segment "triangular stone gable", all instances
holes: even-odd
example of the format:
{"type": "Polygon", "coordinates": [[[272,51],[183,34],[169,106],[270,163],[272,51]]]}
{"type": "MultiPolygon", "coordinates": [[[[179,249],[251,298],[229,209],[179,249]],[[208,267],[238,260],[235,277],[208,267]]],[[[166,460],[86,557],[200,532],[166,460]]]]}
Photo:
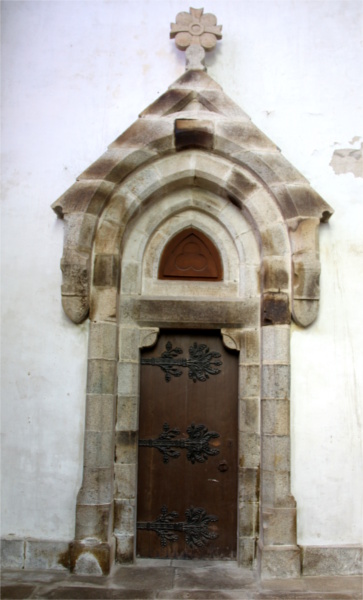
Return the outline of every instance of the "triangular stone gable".
{"type": "MultiPolygon", "coordinates": [[[[319,268],[316,228],[320,221],[327,221],[333,212],[331,208],[311,187],[308,182],[283,156],[275,144],[253,124],[248,115],[226,96],[221,87],[205,72],[198,70],[189,70],[173,83],[168,90],[140,114],[139,119],[114,141],[105,153],[78,177],[78,181],[52,206],[60,218],[66,215],[72,235],[66,237],[62,267],[64,276],[63,293],[64,308],[71,319],[79,323],[88,315],[92,243],[99,218],[116,187],[137,171],[165,157],[193,147],[225,158],[237,169],[241,167],[251,173],[271,194],[289,231],[291,245],[292,267],[295,277],[292,313],[297,323],[306,326],[317,316],[319,268]]],[[[240,192],[244,177],[235,173],[222,188],[225,195],[232,198],[240,192]]]]}

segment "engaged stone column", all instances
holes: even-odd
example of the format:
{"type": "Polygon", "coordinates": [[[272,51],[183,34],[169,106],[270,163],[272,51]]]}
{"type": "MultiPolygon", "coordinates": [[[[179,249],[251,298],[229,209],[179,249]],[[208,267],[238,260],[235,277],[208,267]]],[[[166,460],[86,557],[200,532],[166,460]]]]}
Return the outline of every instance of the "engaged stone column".
{"type": "Polygon", "coordinates": [[[113,524],[113,482],[114,478],[113,467],[114,443],[115,401],[117,342],[117,324],[108,322],[94,323],[90,322],[86,409],[83,482],[77,498],[75,541],[70,544],[70,556],[71,570],[81,573],[102,574],[108,573],[114,557],[113,524]]]}
{"type": "Polygon", "coordinates": [[[262,383],[261,406],[261,493],[262,502],[260,539],[259,544],[259,565],[261,578],[295,577],[300,575],[300,550],[297,545],[296,528],[296,504],[290,489],[290,325],[278,325],[262,326],[262,383]]]}

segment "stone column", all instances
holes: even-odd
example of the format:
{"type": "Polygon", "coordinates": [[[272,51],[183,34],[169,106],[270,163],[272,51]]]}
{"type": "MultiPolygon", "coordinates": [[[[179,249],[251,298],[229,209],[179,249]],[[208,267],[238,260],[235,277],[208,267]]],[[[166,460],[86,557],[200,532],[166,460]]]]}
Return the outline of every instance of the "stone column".
{"type": "Polygon", "coordinates": [[[108,573],[114,558],[113,524],[114,434],[117,349],[117,324],[109,322],[90,322],[86,408],[83,482],[77,498],[75,539],[70,545],[70,560],[71,570],[79,573],[104,574],[108,573]]]}
{"type": "Polygon", "coordinates": [[[290,491],[290,325],[284,324],[262,326],[262,368],[261,401],[261,499],[262,503],[260,519],[261,519],[260,538],[258,547],[259,553],[259,570],[262,578],[279,578],[300,576],[301,566],[300,550],[297,545],[296,524],[296,503],[290,491]]]}

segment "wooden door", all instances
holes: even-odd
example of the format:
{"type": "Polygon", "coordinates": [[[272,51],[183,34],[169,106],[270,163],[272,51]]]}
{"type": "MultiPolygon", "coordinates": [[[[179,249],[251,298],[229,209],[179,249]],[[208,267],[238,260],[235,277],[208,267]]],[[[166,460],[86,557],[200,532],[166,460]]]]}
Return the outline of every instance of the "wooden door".
{"type": "Polygon", "coordinates": [[[237,543],[237,471],[238,361],[237,354],[225,348],[219,331],[162,331],[155,348],[141,352],[141,372],[137,527],[137,555],[141,557],[182,558],[235,558],[237,543]]]}

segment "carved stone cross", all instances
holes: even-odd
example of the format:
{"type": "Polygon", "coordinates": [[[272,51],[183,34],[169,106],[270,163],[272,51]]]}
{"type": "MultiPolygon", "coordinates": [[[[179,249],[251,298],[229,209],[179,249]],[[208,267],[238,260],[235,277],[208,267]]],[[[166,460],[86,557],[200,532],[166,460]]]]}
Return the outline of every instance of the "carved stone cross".
{"type": "Polygon", "coordinates": [[[176,23],[171,23],[170,38],[175,38],[177,49],[186,51],[186,70],[197,69],[206,70],[204,64],[205,50],[210,51],[215,47],[217,40],[222,38],[221,30],[223,26],[217,25],[217,18],[212,13],[203,14],[203,8],[199,9],[190,8],[190,12],[181,12],[176,15],[176,23]]]}

